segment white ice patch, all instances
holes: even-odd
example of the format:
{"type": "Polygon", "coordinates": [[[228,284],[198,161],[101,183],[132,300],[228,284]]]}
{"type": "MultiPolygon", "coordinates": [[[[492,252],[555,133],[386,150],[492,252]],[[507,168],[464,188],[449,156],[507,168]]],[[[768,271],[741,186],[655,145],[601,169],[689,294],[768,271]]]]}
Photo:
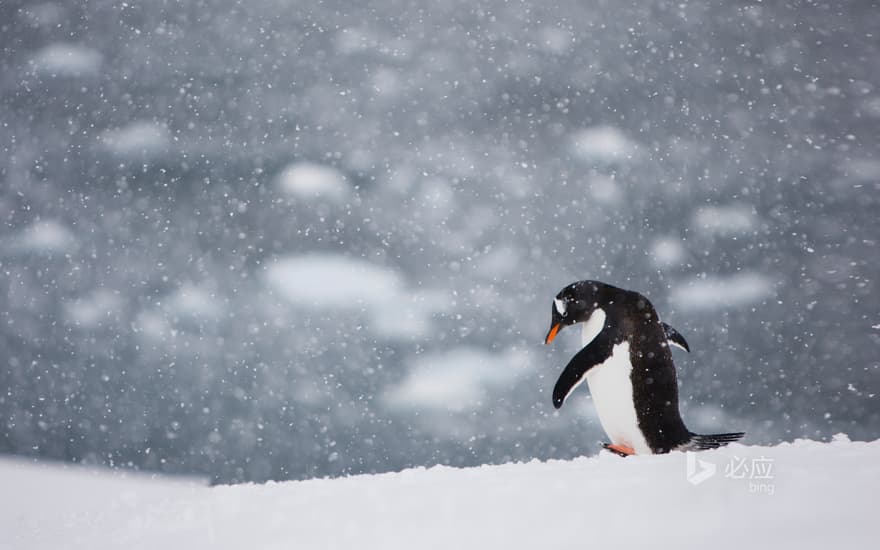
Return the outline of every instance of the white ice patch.
{"type": "Polygon", "coordinates": [[[105,149],[118,156],[128,158],[146,156],[155,156],[167,152],[170,146],[171,138],[166,126],[157,122],[140,120],[132,122],[122,127],[108,130],[101,135],[101,141],[105,149]]]}
{"type": "Polygon", "coordinates": [[[370,330],[379,337],[395,340],[412,340],[428,337],[430,333],[432,317],[437,313],[445,311],[449,308],[450,298],[446,290],[434,289],[427,289],[411,290],[401,289],[393,299],[372,304],[371,313],[370,330]]]}
{"type": "Polygon", "coordinates": [[[496,354],[473,348],[458,348],[450,351],[419,355],[411,361],[407,376],[385,393],[383,400],[390,408],[458,412],[478,409],[487,404],[485,398],[489,389],[508,383],[522,373],[524,361],[518,352],[496,354]]]}
{"type": "Polygon", "coordinates": [[[404,90],[404,86],[396,71],[388,68],[380,68],[374,72],[371,79],[372,89],[378,96],[387,97],[394,97],[404,90]]]}
{"type": "Polygon", "coordinates": [[[684,247],[679,239],[668,237],[661,237],[654,240],[651,246],[651,256],[656,267],[671,267],[681,263],[686,258],[686,252],[684,247]]]}
{"type": "Polygon", "coordinates": [[[168,344],[167,339],[172,333],[171,327],[164,315],[155,309],[141,311],[136,316],[132,324],[133,332],[138,335],[141,339],[152,342],[163,342],[165,346],[168,344]]]}
{"type": "Polygon", "coordinates": [[[341,311],[361,311],[369,317],[368,329],[382,339],[411,340],[429,335],[433,314],[448,309],[449,297],[445,291],[424,288],[416,290],[408,288],[403,277],[395,270],[366,261],[333,254],[309,254],[282,258],[269,265],[265,272],[265,280],[269,287],[294,306],[306,309],[312,314],[338,315],[341,311]]]}
{"type": "Polygon", "coordinates": [[[613,347],[611,356],[603,363],[592,368],[585,375],[601,425],[613,444],[623,445],[633,448],[637,454],[648,454],[652,452],[638,426],[638,420],[634,403],[631,377],[632,367],[630,357],[629,342],[625,341],[613,347]]]}
{"type": "Polygon", "coordinates": [[[73,325],[84,328],[92,328],[109,324],[116,324],[118,320],[118,315],[121,311],[123,302],[118,294],[105,289],[99,289],[83,297],[65,302],[64,307],[65,319],[73,325]]]}
{"type": "Polygon", "coordinates": [[[758,224],[759,219],[752,206],[735,203],[721,206],[706,206],[697,209],[693,217],[693,225],[699,230],[724,236],[729,236],[746,234],[755,229],[758,224]]]}
{"type": "Polygon", "coordinates": [[[102,62],[102,55],[96,50],[77,44],[60,42],[51,44],[40,50],[32,60],[33,69],[38,74],[50,76],[81,77],[98,75],[102,62]]]}
{"type": "Polygon", "coordinates": [[[223,311],[220,303],[210,291],[192,284],[184,284],[171,295],[168,301],[168,305],[169,311],[175,315],[195,319],[215,318],[223,311]]]}
{"type": "Polygon", "coordinates": [[[574,38],[571,32],[565,29],[553,26],[545,26],[538,31],[538,45],[544,50],[556,55],[561,55],[567,52],[574,42],[574,38]]]}
{"type": "Polygon", "coordinates": [[[618,162],[631,159],[636,149],[635,143],[628,139],[619,129],[609,126],[598,126],[579,130],[571,135],[569,149],[574,156],[586,162],[600,161],[605,162],[618,162]]]}
{"type": "Polygon", "coordinates": [[[344,174],[335,168],[310,162],[297,162],[288,165],[279,174],[276,179],[278,188],[284,193],[295,198],[306,199],[324,199],[336,202],[344,202],[350,193],[351,189],[344,174]]]}
{"type": "Polygon", "coordinates": [[[604,327],[606,319],[606,314],[602,308],[596,308],[587,321],[582,324],[582,346],[584,347],[590,343],[600,334],[604,327]]]}
{"type": "Polygon", "coordinates": [[[746,272],[727,277],[714,277],[693,280],[679,285],[672,290],[669,300],[673,306],[684,311],[710,311],[743,307],[770,298],[774,295],[774,285],[771,279],[761,274],[753,272],[746,272]]]}
{"type": "Polygon", "coordinates": [[[591,178],[589,182],[589,192],[592,199],[598,203],[607,204],[616,204],[623,198],[623,194],[619,186],[612,177],[601,175],[596,175],[591,178]]]}
{"type": "Polygon", "coordinates": [[[84,328],[92,328],[109,324],[114,324],[119,321],[118,316],[122,309],[123,302],[119,295],[108,290],[100,289],[80,298],[64,302],[64,317],[70,324],[84,328]]]}
{"type": "Polygon", "coordinates": [[[42,220],[33,223],[18,234],[12,243],[13,250],[20,252],[31,252],[41,254],[49,254],[69,252],[77,247],[77,241],[72,232],[61,222],[54,220],[42,220]]]}
{"type": "Polygon", "coordinates": [[[357,308],[387,301],[395,301],[404,283],[396,271],[362,260],[327,254],[310,254],[301,256],[292,256],[278,260],[267,267],[265,276],[268,283],[279,295],[295,305],[325,310],[357,308]]]}
{"type": "Polygon", "coordinates": [[[521,261],[520,254],[515,247],[508,245],[502,245],[491,250],[478,258],[475,264],[477,274],[483,278],[492,280],[503,279],[516,272],[521,261]]]}

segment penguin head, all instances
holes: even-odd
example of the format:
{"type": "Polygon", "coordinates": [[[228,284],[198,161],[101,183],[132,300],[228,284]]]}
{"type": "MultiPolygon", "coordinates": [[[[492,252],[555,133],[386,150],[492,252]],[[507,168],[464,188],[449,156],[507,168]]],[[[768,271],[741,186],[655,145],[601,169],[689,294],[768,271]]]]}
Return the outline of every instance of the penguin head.
{"type": "MultiPolygon", "coordinates": [[[[585,280],[570,284],[557,294],[552,305],[551,327],[545,339],[545,344],[550,344],[562,328],[578,323],[590,321],[596,311],[601,311],[600,304],[600,294],[605,284],[594,281],[585,280]]],[[[604,314],[602,320],[604,324],[604,314]]]]}

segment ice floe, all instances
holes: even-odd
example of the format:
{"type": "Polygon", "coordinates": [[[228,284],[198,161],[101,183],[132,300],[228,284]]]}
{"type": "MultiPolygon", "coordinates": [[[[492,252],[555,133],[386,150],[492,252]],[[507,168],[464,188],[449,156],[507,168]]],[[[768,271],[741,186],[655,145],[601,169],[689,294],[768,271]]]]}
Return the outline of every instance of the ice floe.
{"type": "Polygon", "coordinates": [[[32,60],[33,70],[38,74],[49,76],[77,77],[94,76],[100,73],[103,57],[97,50],[76,43],[57,42],[46,46],[38,51],[32,60]]]}
{"type": "Polygon", "coordinates": [[[280,190],[289,196],[302,199],[326,199],[336,202],[342,202],[349,196],[351,189],[344,174],[335,168],[307,161],[288,164],[277,176],[277,184],[280,190]]]}
{"type": "Polygon", "coordinates": [[[744,272],[724,277],[720,276],[697,279],[680,284],[673,289],[670,295],[670,302],[675,308],[692,311],[708,311],[737,308],[757,303],[774,295],[774,287],[772,279],[759,273],[753,272],[744,272]]]}

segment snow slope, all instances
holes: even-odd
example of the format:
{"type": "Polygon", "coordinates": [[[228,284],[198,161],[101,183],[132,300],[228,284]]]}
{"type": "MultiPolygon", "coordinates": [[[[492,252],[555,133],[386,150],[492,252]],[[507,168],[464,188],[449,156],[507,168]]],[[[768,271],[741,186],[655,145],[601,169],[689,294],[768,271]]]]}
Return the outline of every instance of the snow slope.
{"type": "Polygon", "coordinates": [[[851,442],[843,435],[828,443],[803,441],[771,447],[739,446],[698,454],[693,479],[708,478],[696,485],[687,480],[687,456],[681,453],[623,459],[608,454],[569,461],[536,462],[464,469],[438,467],[378,475],[267,484],[208,487],[192,481],[155,478],[144,475],[100,473],[75,467],[51,467],[10,460],[0,461],[0,481],[5,497],[0,505],[0,547],[20,549],[53,548],[162,548],[263,549],[286,548],[406,549],[417,548],[607,548],[656,546],[662,548],[789,548],[868,547],[872,540],[873,501],[880,479],[880,442],[851,442]]]}

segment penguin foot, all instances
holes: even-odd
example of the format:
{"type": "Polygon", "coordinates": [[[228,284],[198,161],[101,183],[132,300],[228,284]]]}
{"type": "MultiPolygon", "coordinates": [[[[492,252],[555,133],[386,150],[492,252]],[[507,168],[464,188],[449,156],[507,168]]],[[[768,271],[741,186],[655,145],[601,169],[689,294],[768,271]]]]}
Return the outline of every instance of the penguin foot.
{"type": "Polygon", "coordinates": [[[625,457],[636,454],[633,448],[624,445],[620,445],[605,443],[602,447],[622,457],[625,457]]]}

